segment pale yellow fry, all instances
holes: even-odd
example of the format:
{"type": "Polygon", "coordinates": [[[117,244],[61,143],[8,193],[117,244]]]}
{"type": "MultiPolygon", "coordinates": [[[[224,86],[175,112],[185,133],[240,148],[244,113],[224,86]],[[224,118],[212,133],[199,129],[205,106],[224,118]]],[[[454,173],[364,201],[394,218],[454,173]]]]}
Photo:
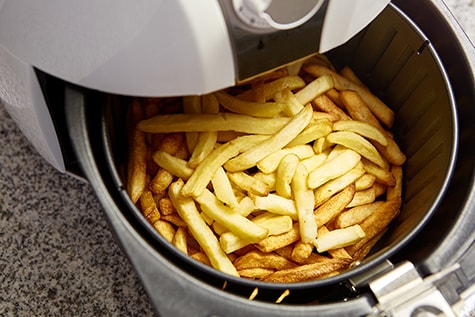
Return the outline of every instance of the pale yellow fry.
{"type": "Polygon", "coordinates": [[[297,98],[290,89],[287,88],[282,91],[274,96],[275,100],[285,104],[286,106],[283,110],[284,113],[288,116],[293,116],[295,115],[302,110],[304,106],[303,105],[297,98]]]}
{"type": "Polygon", "coordinates": [[[325,160],[326,160],[328,155],[324,153],[321,153],[313,155],[311,157],[301,160],[300,163],[304,165],[310,173],[311,172],[318,167],[322,165],[325,160]]]}
{"type": "Polygon", "coordinates": [[[360,162],[361,156],[356,152],[352,150],[344,150],[344,151],[332,159],[327,160],[320,166],[315,169],[309,174],[308,179],[308,187],[313,189],[318,187],[333,179],[334,179],[346,173],[357,165],[358,162],[360,162]]]}
{"type": "Polygon", "coordinates": [[[212,193],[209,190],[205,189],[201,195],[194,198],[199,204],[203,212],[233,233],[244,239],[254,243],[260,241],[268,235],[268,230],[257,225],[248,219],[233,211],[230,207],[226,206],[212,193]]]}
{"type": "Polygon", "coordinates": [[[338,131],[349,131],[354,132],[362,136],[375,141],[379,143],[384,146],[387,146],[388,142],[384,134],[380,132],[377,128],[367,123],[361,121],[351,120],[341,120],[333,123],[333,130],[338,131]]]}
{"type": "Polygon", "coordinates": [[[376,176],[372,174],[368,173],[366,173],[355,182],[357,192],[358,191],[359,191],[367,189],[371,187],[372,187],[376,180],[376,176]]]}
{"type": "Polygon", "coordinates": [[[319,187],[314,191],[315,195],[315,207],[319,206],[328,199],[335,194],[339,192],[355,181],[365,173],[365,170],[359,162],[356,167],[351,170],[343,175],[337,178],[330,181],[319,187]]]}
{"type": "Polygon", "coordinates": [[[218,147],[209,154],[195,170],[195,171],[185,185],[183,189],[183,195],[188,196],[195,196],[200,195],[209,183],[216,172],[221,166],[231,158],[265,140],[268,136],[251,135],[239,137],[218,147]]]}
{"type": "Polygon", "coordinates": [[[152,157],[156,164],[166,170],[173,175],[177,177],[182,178],[186,180],[190,178],[194,171],[194,170],[187,165],[187,161],[176,157],[166,152],[162,151],[157,151],[153,153],[152,157]]]}
{"type": "MultiPolygon", "coordinates": [[[[336,258],[345,258],[350,259],[352,258],[350,254],[343,248],[337,248],[333,249],[329,249],[328,252],[331,257],[336,258]]],[[[325,226],[320,226],[318,229],[318,233],[317,237],[319,237],[331,231],[325,226]]]]}
{"type": "MultiPolygon", "coordinates": [[[[194,95],[190,96],[183,96],[183,109],[184,113],[189,114],[198,114],[202,113],[202,104],[200,96],[194,95]]],[[[188,149],[189,152],[192,153],[198,139],[198,132],[187,132],[185,136],[188,149]]]]}
{"type": "Polygon", "coordinates": [[[307,185],[308,172],[304,165],[299,164],[296,169],[291,185],[293,195],[297,209],[299,224],[299,228],[302,242],[309,243],[315,239],[317,232],[317,227],[314,215],[313,216],[314,196],[313,192],[307,185]]]}
{"type": "MultiPolygon", "coordinates": [[[[261,215],[252,219],[252,222],[268,230],[269,235],[276,235],[281,234],[287,232],[292,229],[292,220],[289,216],[285,216],[275,215],[269,213],[265,213],[261,215]]],[[[228,254],[240,249],[247,245],[251,244],[251,242],[240,237],[232,232],[229,231],[222,234],[219,239],[220,244],[224,251],[228,254]]]]}
{"type": "Polygon", "coordinates": [[[232,208],[236,208],[239,204],[239,203],[233,190],[232,185],[225,171],[221,166],[218,169],[212,178],[211,181],[215,195],[219,198],[218,199],[232,208]]]}
{"type": "Polygon", "coordinates": [[[335,220],[335,228],[343,228],[351,226],[360,223],[382,204],[385,203],[382,201],[377,201],[372,203],[351,208],[339,214],[335,220]]]}
{"type": "Polygon", "coordinates": [[[358,153],[362,156],[381,167],[387,166],[387,162],[382,158],[380,154],[377,150],[371,143],[361,136],[353,132],[345,131],[338,132],[332,132],[327,136],[327,140],[332,143],[342,145],[358,153]]]}
{"type": "Polygon", "coordinates": [[[270,173],[266,173],[259,171],[258,172],[254,174],[254,176],[255,178],[260,180],[267,184],[270,191],[275,191],[276,177],[276,173],[274,172],[270,173]]]}
{"type": "Polygon", "coordinates": [[[266,174],[272,173],[276,171],[280,162],[285,155],[293,154],[297,155],[299,159],[305,159],[310,157],[315,153],[310,145],[298,145],[293,147],[287,147],[274,152],[268,155],[256,164],[259,170],[266,174]]]}
{"type": "Polygon", "coordinates": [[[146,120],[140,121],[137,125],[137,129],[144,132],[152,133],[187,132],[228,131],[234,131],[252,134],[272,134],[276,133],[286,125],[290,119],[285,117],[265,118],[251,117],[253,116],[225,112],[227,113],[209,114],[190,114],[184,113],[158,115],[146,120]]]}
{"type": "Polygon", "coordinates": [[[287,145],[289,147],[306,144],[312,142],[317,139],[327,136],[327,135],[333,131],[332,127],[333,125],[331,121],[327,120],[321,120],[323,121],[318,121],[310,124],[297,136],[287,145]]]}
{"type": "Polygon", "coordinates": [[[216,131],[209,132],[201,132],[198,134],[198,138],[194,148],[191,156],[188,162],[188,166],[192,168],[196,168],[204,159],[207,156],[212,152],[216,144],[218,132],[216,131]]]}
{"type": "Polygon", "coordinates": [[[279,102],[270,102],[262,103],[258,102],[246,101],[230,95],[222,91],[220,91],[215,93],[215,95],[221,105],[226,109],[235,113],[258,117],[273,117],[277,115],[285,109],[286,104],[279,102]]]}
{"type": "Polygon", "coordinates": [[[287,154],[280,162],[277,171],[276,185],[276,190],[277,194],[285,198],[291,198],[292,194],[290,185],[295,172],[296,168],[299,163],[299,157],[294,154],[287,154]]]}
{"type": "Polygon", "coordinates": [[[387,188],[386,195],[387,200],[389,200],[394,199],[398,197],[402,197],[403,176],[403,171],[402,166],[399,166],[393,165],[391,169],[391,172],[395,180],[395,182],[394,186],[390,187],[387,188]]]}
{"type": "Polygon", "coordinates": [[[301,104],[305,105],[313,100],[330,89],[334,87],[334,83],[331,75],[325,75],[317,78],[311,82],[306,85],[305,87],[298,91],[295,95],[301,104]]]}
{"type": "Polygon", "coordinates": [[[238,205],[237,206],[232,208],[235,212],[245,217],[249,216],[253,211],[257,210],[257,208],[254,203],[253,199],[248,196],[245,196],[240,200],[238,205]]]}
{"type": "Polygon", "coordinates": [[[219,245],[219,241],[200,215],[196,206],[192,198],[186,197],[181,194],[183,183],[182,179],[170,184],[169,191],[169,195],[179,215],[186,223],[191,233],[208,257],[213,267],[223,272],[234,276],[238,276],[237,271],[229,259],[219,245]]]}
{"type": "Polygon", "coordinates": [[[365,170],[376,177],[376,182],[380,183],[387,186],[393,186],[396,184],[396,180],[394,176],[390,171],[380,167],[368,160],[363,159],[362,162],[365,170]]]}
{"type": "Polygon", "coordinates": [[[272,193],[264,197],[258,196],[254,196],[254,204],[257,209],[266,210],[273,213],[281,215],[289,215],[292,219],[297,220],[298,216],[296,206],[294,200],[285,198],[272,193]]]}
{"type": "Polygon", "coordinates": [[[352,201],[346,206],[350,208],[362,205],[369,204],[375,201],[376,197],[376,191],[374,187],[361,191],[357,191],[354,196],[352,201]]]}
{"type": "Polygon", "coordinates": [[[313,111],[311,106],[307,105],[303,110],[293,117],[291,119],[285,126],[276,133],[258,145],[248,150],[227,162],[224,167],[229,171],[243,171],[256,165],[256,163],[271,153],[280,149],[287,145],[291,141],[307,126],[311,119],[313,111]]]}
{"type": "Polygon", "coordinates": [[[316,140],[313,145],[313,150],[318,154],[323,153],[327,150],[333,145],[332,143],[328,141],[326,137],[323,137],[316,140]]]}
{"type": "Polygon", "coordinates": [[[244,172],[228,172],[227,174],[232,183],[233,183],[241,189],[249,194],[257,195],[262,196],[266,196],[270,191],[268,185],[262,181],[244,172]]]}
{"type": "Polygon", "coordinates": [[[327,233],[317,237],[317,239],[313,242],[319,253],[325,252],[329,250],[334,249],[342,248],[347,246],[352,245],[361,240],[365,237],[365,233],[359,225],[355,225],[342,229],[338,229],[332,230],[327,233]]]}
{"type": "Polygon", "coordinates": [[[358,93],[378,119],[382,122],[388,127],[392,127],[394,120],[394,113],[389,107],[370,91],[366,88],[352,82],[334,71],[322,66],[314,64],[304,66],[304,70],[309,73],[315,76],[331,75],[334,81],[334,85],[336,89],[341,90],[352,90],[358,92],[358,93]]]}
{"type": "MultiPolygon", "coordinates": [[[[268,83],[264,84],[263,88],[264,94],[265,99],[267,100],[271,98],[276,94],[286,89],[293,90],[302,88],[306,85],[304,80],[301,77],[294,75],[288,76],[277,79],[268,83]]],[[[245,92],[238,95],[239,98],[243,100],[253,100],[253,94],[252,90],[250,90],[245,92]]]]}

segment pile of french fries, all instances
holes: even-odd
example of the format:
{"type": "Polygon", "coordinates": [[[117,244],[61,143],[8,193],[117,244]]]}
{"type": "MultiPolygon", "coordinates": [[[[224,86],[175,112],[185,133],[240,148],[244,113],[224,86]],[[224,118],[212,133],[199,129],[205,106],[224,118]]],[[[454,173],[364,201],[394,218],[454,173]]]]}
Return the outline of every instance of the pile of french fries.
{"type": "Polygon", "coordinates": [[[189,96],[178,98],[135,98],[129,109],[129,154],[127,170],[127,190],[131,199],[157,231],[178,249],[191,257],[227,274],[270,282],[291,283],[332,276],[345,270],[366,256],[400,211],[402,190],[402,166],[406,158],[393,138],[391,131],[395,114],[360,81],[348,66],[337,72],[324,56],[314,56],[304,61],[274,71],[232,88],[200,96],[189,96]]]}

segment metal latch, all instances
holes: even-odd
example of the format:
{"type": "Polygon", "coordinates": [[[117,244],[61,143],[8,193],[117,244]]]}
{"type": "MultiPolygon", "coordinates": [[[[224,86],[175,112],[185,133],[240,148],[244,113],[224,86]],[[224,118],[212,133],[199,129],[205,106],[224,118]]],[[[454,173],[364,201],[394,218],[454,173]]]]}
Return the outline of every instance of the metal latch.
{"type": "Polygon", "coordinates": [[[370,315],[373,317],[379,316],[396,317],[404,316],[419,317],[442,316],[452,317],[465,316],[475,316],[475,312],[470,308],[468,311],[466,304],[469,297],[473,299],[475,295],[475,291],[472,286],[467,289],[460,295],[456,289],[447,292],[447,286],[455,280],[459,280],[460,264],[455,264],[437,273],[423,278],[411,262],[404,262],[394,267],[389,261],[376,271],[376,277],[370,278],[367,276],[364,281],[360,280],[357,284],[367,284],[378,301],[374,308],[374,313],[370,315]],[[449,292],[457,294],[456,298],[449,292]]]}

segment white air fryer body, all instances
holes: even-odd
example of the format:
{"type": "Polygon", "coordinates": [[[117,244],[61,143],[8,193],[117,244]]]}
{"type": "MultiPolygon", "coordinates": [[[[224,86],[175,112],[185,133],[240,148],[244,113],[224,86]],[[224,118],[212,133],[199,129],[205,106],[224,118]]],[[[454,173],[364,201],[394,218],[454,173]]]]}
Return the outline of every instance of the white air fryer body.
{"type": "MultiPolygon", "coordinates": [[[[150,0],[130,1],[122,0],[82,1],[60,0],[0,0],[0,96],[9,112],[39,153],[61,172],[66,170],[54,125],[35,73],[36,69],[71,83],[109,93],[138,96],[173,96],[205,93],[234,85],[239,78],[237,71],[237,60],[229,23],[231,13],[224,14],[223,7],[230,7],[240,2],[252,7],[269,5],[272,1],[264,0],[199,0],[150,0]]],[[[316,51],[323,52],[344,43],[373,20],[389,1],[385,0],[329,0],[326,6],[325,17],[316,39],[308,38],[309,42],[319,40],[316,51]]],[[[274,31],[272,26],[264,31],[268,33],[274,31]]],[[[263,32],[256,28],[256,35],[263,32]]],[[[320,7],[322,1],[315,1],[320,7]]]]}

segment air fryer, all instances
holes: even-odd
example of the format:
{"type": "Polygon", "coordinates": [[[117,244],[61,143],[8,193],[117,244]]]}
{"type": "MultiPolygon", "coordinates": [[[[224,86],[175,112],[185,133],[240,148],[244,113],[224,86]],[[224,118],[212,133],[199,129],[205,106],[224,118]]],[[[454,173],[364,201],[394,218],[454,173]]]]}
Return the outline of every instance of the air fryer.
{"type": "Polygon", "coordinates": [[[313,316],[317,315],[342,316],[396,314],[431,312],[450,314],[449,307],[457,307],[462,294],[470,294],[475,274],[474,268],[475,196],[474,183],[475,87],[474,82],[475,50],[440,1],[393,1],[369,26],[345,44],[326,53],[337,68],[348,64],[370,88],[395,111],[395,137],[406,155],[403,204],[401,213],[366,259],[339,275],[314,281],[289,284],[274,284],[230,277],[191,259],[176,250],[157,233],[128,198],[121,172],[127,155],[125,129],[127,120],[126,111],[131,97],[108,94],[70,84],[38,71],[49,102],[63,106],[50,108],[57,118],[66,118],[56,121],[65,154],[69,153],[70,170],[83,174],[97,194],[113,232],[134,267],[158,313],[164,316],[313,316]],[[410,283],[417,283],[408,299],[399,292],[410,283]],[[276,304],[276,299],[287,289],[289,294],[282,303],[276,304]],[[256,288],[259,294],[251,302],[248,298],[256,288]],[[411,297],[416,303],[408,304],[411,297]]]}

